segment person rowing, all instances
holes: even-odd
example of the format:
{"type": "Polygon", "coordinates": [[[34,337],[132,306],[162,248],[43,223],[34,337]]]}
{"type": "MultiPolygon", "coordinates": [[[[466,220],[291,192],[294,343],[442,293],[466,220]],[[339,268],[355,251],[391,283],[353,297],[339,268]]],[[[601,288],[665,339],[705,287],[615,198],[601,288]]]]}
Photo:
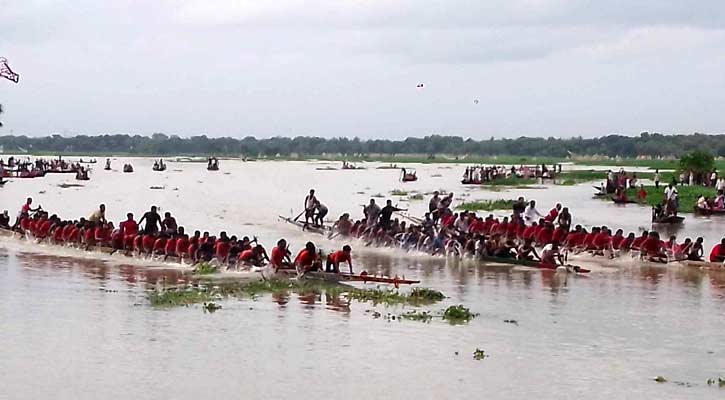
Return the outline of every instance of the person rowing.
{"type": "Polygon", "coordinates": [[[270,261],[265,249],[261,245],[257,244],[257,245],[240,253],[238,258],[238,262],[242,264],[242,266],[249,267],[262,267],[265,263],[270,261]]]}
{"type": "Polygon", "coordinates": [[[10,218],[8,212],[8,210],[4,210],[2,214],[0,214],[0,228],[6,229],[10,229],[10,224],[9,226],[10,218]]]}
{"type": "Polygon", "coordinates": [[[347,213],[343,213],[337,221],[333,224],[331,233],[330,238],[337,235],[345,237],[350,237],[351,231],[353,224],[350,219],[350,215],[347,213]]]}
{"type": "Polygon", "coordinates": [[[664,249],[658,233],[652,230],[647,238],[641,243],[640,250],[640,258],[646,258],[652,262],[667,263],[668,259],[667,255],[664,249]]]}
{"type": "Polygon", "coordinates": [[[164,216],[164,218],[161,222],[163,232],[169,235],[176,235],[178,231],[178,226],[175,218],[171,214],[171,213],[167,211],[164,216]]]}
{"type": "Polygon", "coordinates": [[[288,269],[292,267],[292,264],[290,258],[290,254],[287,243],[285,239],[279,239],[276,246],[272,250],[270,260],[270,265],[274,274],[280,269],[288,269]]]}
{"type": "Polygon", "coordinates": [[[349,273],[353,275],[353,269],[351,259],[351,247],[348,245],[344,245],[342,249],[328,255],[326,262],[326,272],[340,273],[340,264],[347,262],[349,269],[349,273]]]}
{"type": "Polygon", "coordinates": [[[22,205],[16,221],[14,225],[13,224],[13,229],[17,229],[20,225],[21,220],[28,218],[31,212],[36,212],[42,209],[41,205],[35,208],[32,208],[33,199],[30,197],[28,197],[23,205],[22,205]]]}
{"type": "Polygon", "coordinates": [[[324,205],[318,200],[316,200],[313,212],[316,211],[314,215],[313,221],[313,225],[315,225],[319,227],[323,227],[324,222],[324,218],[329,212],[328,208],[324,205]]]}
{"type": "Polygon", "coordinates": [[[542,251],[540,264],[540,268],[547,269],[556,269],[558,265],[563,265],[562,255],[559,250],[559,244],[556,242],[552,242],[543,247],[542,251]]]}
{"type": "Polygon", "coordinates": [[[524,243],[520,245],[517,249],[517,260],[540,260],[540,258],[536,251],[535,247],[533,245],[533,240],[529,238],[524,240],[524,243]]]}
{"type": "Polygon", "coordinates": [[[311,242],[307,242],[304,249],[300,251],[294,261],[295,268],[298,274],[299,275],[303,275],[308,272],[315,271],[319,269],[319,259],[317,254],[315,245],[311,242]]]}
{"type": "Polygon", "coordinates": [[[709,260],[711,262],[716,262],[721,263],[725,262],[725,238],[722,238],[720,243],[715,245],[712,249],[710,253],[709,260]]]}

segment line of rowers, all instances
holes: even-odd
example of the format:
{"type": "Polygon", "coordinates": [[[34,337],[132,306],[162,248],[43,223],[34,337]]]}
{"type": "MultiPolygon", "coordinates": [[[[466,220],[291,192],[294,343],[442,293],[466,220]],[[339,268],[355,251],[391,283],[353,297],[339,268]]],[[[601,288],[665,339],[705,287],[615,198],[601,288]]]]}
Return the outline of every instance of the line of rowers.
{"type": "Polygon", "coordinates": [[[149,257],[162,255],[164,261],[171,257],[181,262],[188,261],[193,264],[215,260],[228,269],[258,267],[269,264],[274,273],[283,268],[299,272],[322,271],[322,259],[326,260],[325,271],[339,273],[341,265],[347,264],[352,275],[351,247],[347,244],[340,250],[330,253],[325,258],[312,242],[308,242],[293,260],[286,239],[280,239],[269,255],[256,238],[229,236],[223,230],[217,238],[206,232],[195,231],[193,237],[186,234],[184,227],[178,225],[170,212],[166,212],[163,220],[158,213],[157,206],[152,206],[137,223],[132,212],[115,228],[113,222],[107,221],[105,215],[106,209],[104,203],[87,218],[74,221],[62,220],[55,214],[50,215],[40,207],[32,208],[32,198],[28,198],[22,208],[15,224],[11,227],[7,222],[0,227],[32,235],[38,242],[47,241],[52,244],[82,247],[87,250],[97,247],[111,248],[111,255],[117,251],[149,257]],[[145,222],[144,229],[139,227],[145,222]]]}
{"type": "MultiPolygon", "coordinates": [[[[672,236],[666,241],[661,239],[658,232],[645,230],[639,237],[630,232],[627,236],[621,228],[614,232],[606,226],[592,227],[590,231],[578,224],[571,231],[572,217],[568,209],[557,203],[545,216],[538,211],[534,199],[526,203],[522,197],[513,203],[513,214],[500,220],[491,214],[484,218],[473,212],[454,213],[450,210],[453,194],[441,198],[436,191],[430,202],[429,212],[422,219],[406,216],[412,223],[391,218],[392,212],[405,211],[392,206],[390,199],[382,209],[376,205],[373,198],[363,210],[364,217],[352,223],[349,214],[344,214],[333,225],[333,235],[356,237],[365,241],[367,246],[393,246],[435,254],[453,254],[458,256],[516,258],[521,260],[540,261],[542,268],[563,264],[562,252],[587,252],[612,258],[616,255],[633,250],[639,251],[642,258],[657,262],[672,260],[704,261],[703,237],[699,237],[693,242],[689,237],[682,243],[677,243],[676,237],[672,236]],[[537,254],[536,246],[543,247],[541,255],[537,254]]],[[[709,262],[725,262],[725,238],[710,251],[709,262]]]]}

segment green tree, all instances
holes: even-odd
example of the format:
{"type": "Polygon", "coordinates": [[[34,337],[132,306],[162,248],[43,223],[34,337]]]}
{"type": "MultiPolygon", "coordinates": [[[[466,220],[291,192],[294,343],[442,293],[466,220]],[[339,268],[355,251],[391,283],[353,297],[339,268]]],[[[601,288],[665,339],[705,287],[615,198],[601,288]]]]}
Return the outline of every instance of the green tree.
{"type": "Polygon", "coordinates": [[[713,155],[708,152],[700,150],[693,150],[681,156],[679,163],[679,167],[681,171],[689,172],[693,174],[695,183],[700,184],[704,181],[706,175],[715,169],[715,163],[713,155]]]}

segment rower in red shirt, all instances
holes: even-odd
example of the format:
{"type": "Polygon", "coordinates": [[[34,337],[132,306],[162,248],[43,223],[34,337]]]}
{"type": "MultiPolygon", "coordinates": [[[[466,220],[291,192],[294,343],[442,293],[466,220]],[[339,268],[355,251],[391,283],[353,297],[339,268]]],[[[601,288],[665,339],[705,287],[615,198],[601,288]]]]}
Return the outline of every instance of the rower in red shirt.
{"type": "Polygon", "coordinates": [[[341,250],[335,252],[328,255],[326,262],[326,272],[331,272],[340,273],[340,264],[347,262],[349,268],[350,274],[353,274],[353,269],[351,259],[351,248],[349,245],[345,245],[341,250]]]}
{"type": "Polygon", "coordinates": [[[95,229],[92,227],[86,227],[83,231],[83,241],[87,249],[96,245],[95,237],[95,229]]]}
{"type": "Polygon", "coordinates": [[[287,248],[287,243],[285,239],[281,239],[277,242],[277,246],[272,249],[270,261],[271,266],[275,274],[280,268],[284,269],[290,267],[289,252],[287,248]]]}
{"type": "Polygon", "coordinates": [[[545,225],[541,228],[536,237],[536,241],[539,246],[543,246],[547,244],[551,243],[553,236],[553,229],[549,223],[545,223],[545,225]]]}
{"type": "Polygon", "coordinates": [[[148,234],[144,234],[146,235],[142,235],[141,244],[142,244],[141,251],[144,253],[151,255],[153,254],[154,246],[156,241],[156,237],[152,235],[148,234]]]}
{"type": "Polygon", "coordinates": [[[585,238],[587,233],[585,229],[583,229],[580,225],[576,225],[575,230],[567,235],[566,243],[566,247],[570,249],[575,249],[581,247],[585,238]]]}
{"type": "Polygon", "coordinates": [[[298,273],[304,273],[317,270],[319,269],[319,262],[315,246],[312,242],[307,242],[305,248],[299,252],[297,256],[294,261],[294,264],[298,273]]]}
{"type": "Polygon", "coordinates": [[[555,219],[557,218],[562,207],[561,203],[556,203],[555,207],[551,209],[546,217],[544,218],[546,222],[552,223],[557,220],[555,219]]]}
{"type": "Polygon", "coordinates": [[[64,226],[63,225],[59,225],[54,229],[52,237],[53,237],[53,242],[57,244],[61,244],[64,242],[63,237],[64,226]]]}
{"type": "Polygon", "coordinates": [[[164,255],[165,255],[164,259],[168,258],[169,257],[174,257],[177,255],[176,251],[176,247],[177,239],[173,237],[169,237],[166,241],[164,248],[164,255]]]}
{"type": "Polygon", "coordinates": [[[174,251],[175,255],[179,257],[181,262],[188,254],[189,240],[188,235],[185,234],[176,239],[175,249],[174,251]]]}
{"type": "Polygon", "coordinates": [[[648,238],[649,234],[650,233],[646,230],[645,229],[640,237],[635,238],[631,245],[631,248],[635,250],[640,250],[642,243],[648,238]]]}
{"type": "Polygon", "coordinates": [[[68,240],[65,241],[67,242],[76,243],[80,243],[80,228],[76,225],[71,225],[70,233],[69,236],[68,240]]]}
{"type": "Polygon", "coordinates": [[[533,222],[531,226],[525,228],[523,232],[523,238],[526,239],[535,239],[535,235],[537,226],[537,222],[533,222]]]}
{"type": "MultiPolygon", "coordinates": [[[[215,251],[215,256],[222,264],[226,264],[228,261],[229,254],[231,247],[228,241],[220,239],[216,243],[214,247],[215,251]]],[[[205,240],[208,241],[209,239],[205,240]]]]}
{"type": "Polygon", "coordinates": [[[611,239],[611,244],[613,249],[615,250],[619,250],[621,244],[624,240],[623,231],[622,229],[618,229],[615,234],[611,239]]]}
{"type": "Polygon", "coordinates": [[[165,246],[167,241],[167,237],[161,236],[156,238],[155,238],[153,246],[153,255],[160,255],[164,254],[165,246]]]}
{"type": "Polygon", "coordinates": [[[720,243],[715,245],[712,249],[710,253],[710,262],[721,262],[719,263],[725,262],[725,238],[722,238],[720,243]]]}
{"type": "Polygon", "coordinates": [[[608,228],[602,227],[601,232],[595,236],[592,244],[594,248],[598,251],[611,250],[611,242],[612,238],[611,233],[608,228]]]}
{"type": "Polygon", "coordinates": [[[563,243],[564,242],[567,235],[567,232],[565,227],[560,225],[555,229],[554,230],[552,238],[552,241],[555,241],[559,243],[563,243]]]}
{"type": "Polygon", "coordinates": [[[241,252],[238,258],[238,262],[239,262],[246,266],[262,266],[265,260],[269,261],[265,249],[261,245],[257,245],[252,248],[245,250],[241,252]]]}
{"type": "Polygon", "coordinates": [[[640,250],[642,258],[647,257],[649,261],[667,263],[667,256],[663,250],[661,241],[657,232],[651,232],[647,238],[641,243],[640,250]]]}

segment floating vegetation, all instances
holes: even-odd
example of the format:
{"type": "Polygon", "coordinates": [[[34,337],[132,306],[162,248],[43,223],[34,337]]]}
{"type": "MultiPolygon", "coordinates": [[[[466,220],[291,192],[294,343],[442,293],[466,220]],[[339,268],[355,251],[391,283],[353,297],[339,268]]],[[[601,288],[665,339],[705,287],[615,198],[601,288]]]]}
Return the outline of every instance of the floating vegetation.
{"type": "Polygon", "coordinates": [[[435,303],[441,301],[445,299],[445,295],[441,292],[433,289],[416,287],[412,289],[408,296],[413,301],[419,304],[426,303],[430,304],[435,303]]]}
{"type": "Polygon", "coordinates": [[[578,182],[574,180],[568,179],[560,183],[560,185],[567,186],[572,186],[577,184],[578,182]]]}
{"type": "Polygon", "coordinates": [[[424,322],[430,322],[434,316],[430,312],[426,311],[420,311],[414,310],[401,314],[398,318],[403,319],[424,322]]]}
{"type": "Polygon", "coordinates": [[[149,189],[156,190],[162,190],[166,187],[160,186],[150,186],[149,189]]]}
{"type": "Polygon", "coordinates": [[[385,196],[380,193],[375,193],[377,194],[372,194],[371,197],[376,198],[384,198],[385,196]]]}
{"type": "Polygon", "coordinates": [[[199,275],[203,275],[212,274],[219,272],[219,267],[208,262],[202,262],[197,265],[197,267],[193,270],[193,274],[199,275]]]}
{"type": "Polygon", "coordinates": [[[503,322],[511,324],[518,326],[518,322],[516,320],[510,319],[505,319],[503,322]]]}
{"type": "Polygon", "coordinates": [[[667,382],[667,379],[663,376],[656,376],[654,379],[654,381],[659,383],[663,383],[667,382]]]}
{"type": "Polygon", "coordinates": [[[477,316],[479,315],[472,312],[467,308],[462,305],[454,305],[448,307],[444,312],[442,318],[452,324],[457,324],[466,323],[477,316]]]}
{"type": "Polygon", "coordinates": [[[67,188],[80,187],[84,187],[84,185],[72,183],[63,183],[56,185],[61,188],[67,188]]]}
{"type": "Polygon", "coordinates": [[[210,303],[204,303],[203,306],[205,312],[213,313],[218,310],[222,308],[222,306],[217,304],[213,302],[208,302],[210,303]]]}
{"type": "Polygon", "coordinates": [[[482,360],[488,357],[490,357],[490,355],[486,354],[484,350],[482,349],[476,348],[474,352],[473,351],[473,356],[474,360],[482,360]]]}
{"type": "Polygon", "coordinates": [[[467,211],[482,211],[505,210],[511,210],[515,200],[497,199],[499,200],[484,200],[469,202],[464,202],[455,207],[457,209],[467,211]]]}
{"type": "Polygon", "coordinates": [[[394,196],[406,196],[410,193],[406,191],[399,189],[395,189],[391,191],[390,190],[390,194],[394,196]]]}
{"type": "Polygon", "coordinates": [[[149,296],[149,298],[151,305],[158,307],[188,306],[193,304],[202,303],[217,299],[220,297],[218,293],[204,290],[201,288],[187,288],[189,289],[168,290],[152,292],[149,296]]]}
{"type": "Polygon", "coordinates": [[[409,201],[422,200],[424,199],[424,195],[419,193],[418,193],[408,196],[408,199],[409,201]]]}

